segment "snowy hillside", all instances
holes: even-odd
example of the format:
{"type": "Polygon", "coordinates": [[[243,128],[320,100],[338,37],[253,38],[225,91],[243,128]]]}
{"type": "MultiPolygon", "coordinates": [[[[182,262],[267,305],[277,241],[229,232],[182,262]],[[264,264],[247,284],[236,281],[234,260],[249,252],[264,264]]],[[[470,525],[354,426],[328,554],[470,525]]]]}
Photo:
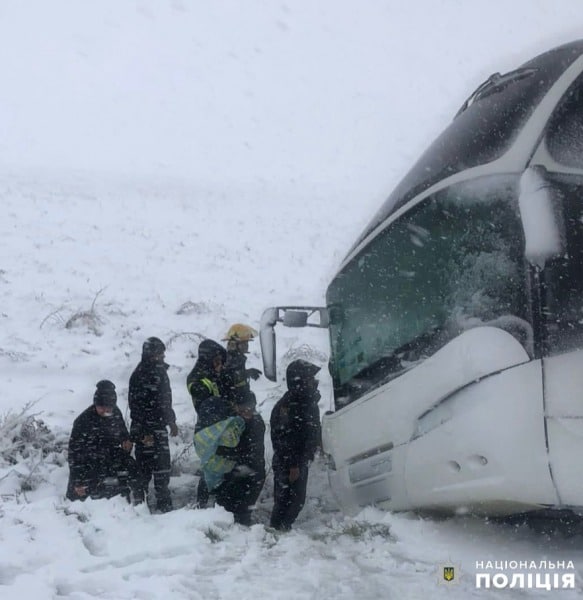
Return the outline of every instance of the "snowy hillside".
{"type": "MultiPolygon", "coordinates": [[[[345,0],[285,3],[264,1],[195,3],[187,0],[107,0],[89,5],[68,0],[3,2],[0,8],[0,68],[2,73],[0,157],[0,370],[3,384],[0,409],[0,599],[194,599],[301,598],[336,599],[509,597],[520,590],[475,590],[475,560],[572,560],[580,572],[583,552],[576,539],[460,517],[442,522],[411,514],[391,515],[368,509],[354,519],[342,516],[329,492],[324,466],[318,461],[311,474],[308,503],[292,533],[278,538],[264,529],[273,500],[269,476],[255,515],[258,524],[247,530],[235,525],[223,509],[193,510],[196,465],[191,443],[195,415],[184,383],[201,337],[219,338],[237,320],[257,327],[262,310],[271,304],[322,303],[326,285],[354,238],[415,158],[452,117],[470,91],[492,72],[509,70],[546,48],[583,36],[580,0],[493,2],[420,1],[407,4],[377,0],[356,5],[345,0]],[[121,411],[126,411],[128,377],[139,360],[142,341],[152,334],[165,340],[181,437],[172,441],[174,512],[160,516],[117,500],[73,503],[63,500],[68,473],[64,450],[74,417],[90,404],[96,381],[107,377],[116,383],[121,411]],[[28,419],[30,438],[45,445],[12,463],[13,425],[28,419]],[[440,566],[451,563],[459,567],[460,582],[449,587],[440,582],[440,566]]],[[[290,358],[309,354],[324,366],[328,342],[323,332],[286,331],[278,338],[280,370],[290,358]]],[[[284,389],[262,378],[254,386],[264,418],[284,389]]],[[[330,386],[323,368],[321,410],[330,408],[330,386]]],[[[250,366],[262,367],[257,341],[251,348],[250,366]]],[[[532,596],[549,596],[545,590],[531,590],[532,596]]],[[[573,598],[578,591],[565,591],[560,598],[573,598]]]]}
{"type": "MultiPolygon", "coordinates": [[[[3,222],[2,315],[3,331],[0,359],[4,375],[3,426],[29,401],[35,404],[26,412],[47,424],[53,437],[36,434],[53,451],[44,457],[40,451],[0,470],[2,556],[0,560],[0,598],[167,598],[314,598],[384,598],[418,598],[424,595],[461,599],[485,593],[474,588],[475,560],[516,559],[583,560],[577,539],[536,534],[525,527],[516,528],[465,518],[438,521],[414,515],[386,515],[370,508],[353,520],[340,514],[329,491],[323,463],[314,464],[307,505],[292,533],[278,538],[264,529],[272,504],[272,481],[269,476],[254,518],[259,522],[248,531],[232,524],[232,517],[222,509],[194,510],[196,460],[190,445],[195,418],[184,381],[201,335],[219,338],[234,319],[255,323],[263,307],[282,298],[287,302],[319,301],[329,267],[318,252],[324,243],[335,252],[342,246],[342,232],[322,234],[330,199],[322,198],[312,206],[313,219],[298,214],[288,196],[244,190],[207,191],[179,182],[136,179],[99,178],[71,173],[42,175],[28,171],[23,175],[10,172],[1,177],[1,195],[6,217],[3,222]],[[142,340],[152,334],[165,340],[181,437],[172,444],[174,474],[171,485],[177,510],[165,515],[151,515],[145,507],[130,507],[120,500],[71,503],[63,499],[68,473],[61,447],[67,440],[73,418],[90,403],[96,380],[107,377],[117,383],[122,411],[126,411],[128,377],[139,358],[142,340]],[[461,572],[460,584],[446,588],[439,583],[439,567],[453,562],[461,572]],[[201,216],[218,227],[193,226],[201,216]],[[270,214],[272,198],[279,199],[277,215],[270,214]],[[256,210],[252,221],[247,214],[250,205],[256,210]]],[[[282,338],[280,360],[310,351],[323,362],[327,349],[321,332],[291,336],[287,331],[282,338]]],[[[255,387],[266,419],[282,387],[262,380],[255,387]]],[[[322,374],[323,410],[329,407],[330,385],[322,374]]],[[[256,343],[249,364],[261,367],[256,343]]]]}

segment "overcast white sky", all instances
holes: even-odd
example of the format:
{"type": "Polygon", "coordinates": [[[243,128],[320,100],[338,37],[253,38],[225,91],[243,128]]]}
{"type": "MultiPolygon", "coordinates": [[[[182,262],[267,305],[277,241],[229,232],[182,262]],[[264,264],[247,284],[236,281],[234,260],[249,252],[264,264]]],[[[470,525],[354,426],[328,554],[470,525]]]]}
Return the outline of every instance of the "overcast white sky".
{"type": "Polygon", "coordinates": [[[583,4],[578,0],[511,2],[504,0],[421,0],[415,3],[392,0],[312,0],[278,1],[100,0],[99,4],[66,0],[4,0],[0,6],[0,70],[3,79],[0,101],[0,164],[70,167],[177,175],[198,180],[266,181],[319,183],[334,189],[359,189],[360,201],[383,199],[420,153],[451,118],[468,93],[493,71],[507,70],[553,45],[583,36],[583,4]]]}

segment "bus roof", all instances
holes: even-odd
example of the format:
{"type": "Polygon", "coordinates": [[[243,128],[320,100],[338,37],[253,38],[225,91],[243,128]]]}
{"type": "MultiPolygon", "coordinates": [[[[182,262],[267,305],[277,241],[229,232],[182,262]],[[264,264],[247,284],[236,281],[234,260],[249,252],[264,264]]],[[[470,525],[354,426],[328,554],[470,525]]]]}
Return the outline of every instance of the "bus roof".
{"type": "Polygon", "coordinates": [[[383,204],[352,247],[348,255],[380,224],[406,203],[436,183],[463,170],[493,161],[503,155],[509,148],[532,112],[554,83],[575,60],[583,54],[583,40],[578,40],[553,49],[534,58],[506,75],[494,74],[469,97],[451,123],[424,153],[383,204]]]}

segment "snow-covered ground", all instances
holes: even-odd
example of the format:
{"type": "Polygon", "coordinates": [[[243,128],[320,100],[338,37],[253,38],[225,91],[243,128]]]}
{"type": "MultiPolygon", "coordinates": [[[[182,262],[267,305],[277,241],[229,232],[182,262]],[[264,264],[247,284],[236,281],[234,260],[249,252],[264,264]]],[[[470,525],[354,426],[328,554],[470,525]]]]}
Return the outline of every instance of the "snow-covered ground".
{"type": "MultiPolygon", "coordinates": [[[[35,433],[55,451],[7,464],[7,437],[0,439],[0,598],[216,599],[279,598],[450,598],[523,596],[519,590],[480,590],[475,587],[475,560],[573,560],[578,573],[583,567],[580,539],[461,517],[440,521],[413,514],[386,514],[370,509],[351,519],[337,511],[320,461],[313,466],[308,502],[292,533],[279,537],[264,529],[272,503],[271,479],[265,485],[251,529],[241,529],[223,509],[193,510],[196,461],[190,445],[195,415],[184,383],[202,335],[219,340],[233,321],[257,325],[263,309],[271,304],[322,303],[326,285],[340,260],[382,199],[477,85],[492,72],[509,70],[546,48],[581,36],[581,0],[500,2],[419,1],[406,4],[382,0],[360,3],[326,0],[285,3],[263,1],[195,3],[184,0],[107,0],[89,5],[68,0],[18,0],[0,4],[0,69],[4,77],[0,105],[0,373],[0,432],[25,408],[51,431],[35,433]],[[63,500],[68,471],[63,452],[74,417],[90,403],[96,381],[105,377],[116,382],[121,410],[126,411],[128,377],[138,361],[143,340],[153,334],[165,340],[181,436],[173,442],[175,511],[161,516],[118,500],[74,503],[63,500]],[[457,566],[458,584],[444,584],[441,569],[450,564],[457,566]]],[[[310,355],[323,365],[328,354],[324,332],[284,331],[278,339],[281,369],[291,357],[310,355]]],[[[262,379],[254,385],[264,418],[284,389],[262,379]]],[[[330,384],[322,370],[322,411],[330,407],[330,384]]],[[[251,347],[250,366],[262,367],[257,342],[251,347]]],[[[578,590],[561,592],[561,598],[576,597],[582,588],[578,575],[578,590]]],[[[542,588],[527,594],[549,596],[542,588]]]]}

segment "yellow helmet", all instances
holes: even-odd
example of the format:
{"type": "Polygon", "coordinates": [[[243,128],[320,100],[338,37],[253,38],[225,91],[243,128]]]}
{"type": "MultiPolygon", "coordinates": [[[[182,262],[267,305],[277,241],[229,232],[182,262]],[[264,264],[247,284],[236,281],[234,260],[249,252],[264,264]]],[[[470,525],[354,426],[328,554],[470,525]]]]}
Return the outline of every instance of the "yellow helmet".
{"type": "Polygon", "coordinates": [[[237,323],[231,326],[228,331],[225,338],[221,341],[233,341],[242,342],[249,341],[253,340],[258,333],[256,330],[249,326],[244,324],[237,323]]]}

